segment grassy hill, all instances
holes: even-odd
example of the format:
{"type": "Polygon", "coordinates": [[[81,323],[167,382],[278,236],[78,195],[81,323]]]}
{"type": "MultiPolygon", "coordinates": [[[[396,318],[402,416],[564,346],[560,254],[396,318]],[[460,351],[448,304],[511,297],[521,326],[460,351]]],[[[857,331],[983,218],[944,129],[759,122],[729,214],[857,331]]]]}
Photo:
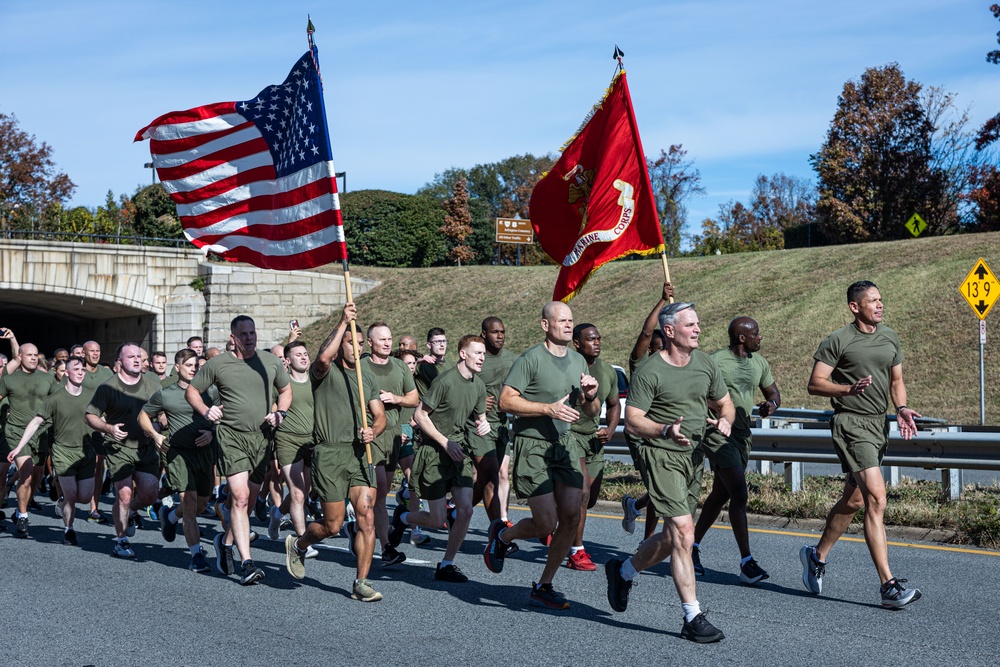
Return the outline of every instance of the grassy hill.
{"type": "MultiPolygon", "coordinates": [[[[830,332],[852,320],[846,305],[845,287],[856,280],[870,279],[880,287],[885,303],[885,323],[897,331],[903,343],[904,374],[909,390],[908,404],[923,414],[965,424],[979,423],[978,320],[957,289],[980,256],[1000,272],[1000,233],[992,233],[831,247],[671,260],[670,269],[678,300],[695,301],[702,326],[701,348],[709,352],[727,344],[726,329],[731,318],[745,314],[758,320],[763,336],[762,353],[769,359],[786,407],[828,408],[827,400],[807,396],[805,388],[817,344],[830,332]]],[[[540,309],[550,298],[558,267],[540,267],[463,267],[407,270],[352,267],[353,274],[382,281],[383,285],[358,299],[360,323],[386,320],[396,336],[411,332],[422,342],[430,326],[442,326],[454,344],[462,334],[479,332],[481,319],[490,314],[503,318],[508,332],[508,347],[517,353],[541,340],[540,309]]],[[[615,262],[599,270],[571,305],[577,322],[595,322],[603,336],[603,358],[623,366],[642,322],[657,299],[662,285],[662,268],[659,259],[615,262]]],[[[990,315],[986,351],[987,423],[1000,424],[1000,365],[995,349],[1000,343],[1000,325],[992,328],[998,316],[990,315]]],[[[315,324],[303,334],[314,351],[336,321],[334,315],[315,324]]]]}

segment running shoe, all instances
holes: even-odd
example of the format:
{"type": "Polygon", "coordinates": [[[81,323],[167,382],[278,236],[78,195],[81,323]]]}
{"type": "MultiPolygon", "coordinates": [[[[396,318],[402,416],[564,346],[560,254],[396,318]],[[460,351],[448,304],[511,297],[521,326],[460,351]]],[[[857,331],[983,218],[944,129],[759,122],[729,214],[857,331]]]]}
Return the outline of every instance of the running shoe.
{"type": "Polygon", "coordinates": [[[351,598],[357,600],[364,602],[373,602],[382,600],[382,594],[374,590],[370,580],[366,579],[359,579],[354,582],[351,598]]]}
{"type": "Polygon", "coordinates": [[[922,596],[921,592],[916,589],[906,589],[901,585],[908,580],[902,579],[892,578],[880,587],[881,603],[883,608],[899,609],[908,604],[919,600],[922,596]]]}
{"type": "Polygon", "coordinates": [[[822,579],[825,573],[826,563],[818,560],[816,556],[816,548],[809,546],[803,546],[800,551],[800,560],[803,566],[803,573],[802,578],[806,590],[813,594],[819,595],[822,591],[822,579]]]}
{"type": "Polygon", "coordinates": [[[256,517],[261,523],[265,523],[267,520],[267,497],[261,498],[258,494],[255,504],[254,512],[256,517]]]}
{"type": "Polygon", "coordinates": [[[349,551],[352,556],[357,556],[354,543],[357,536],[357,528],[355,521],[345,522],[349,551]]]}
{"type": "Polygon", "coordinates": [[[66,531],[65,530],[62,542],[63,545],[74,546],[78,546],[78,541],[76,533],[74,529],[70,529],[66,531]]]}
{"type": "Polygon", "coordinates": [[[287,530],[293,527],[292,521],[289,515],[282,515],[279,525],[279,532],[287,530]]]}
{"type": "Polygon", "coordinates": [[[126,527],[126,534],[129,538],[135,536],[136,530],[140,520],[137,512],[132,512],[129,516],[126,527]]]}
{"type": "Polygon", "coordinates": [[[135,552],[131,549],[130,544],[127,538],[121,538],[116,541],[114,549],[114,554],[116,557],[126,559],[135,557],[135,552]]]}
{"type": "Polygon", "coordinates": [[[307,559],[313,559],[318,558],[319,552],[311,544],[307,549],[304,557],[307,559]]]}
{"type": "Polygon", "coordinates": [[[407,511],[402,504],[397,504],[393,513],[390,526],[388,533],[388,542],[389,546],[394,548],[398,546],[401,542],[407,526],[402,520],[402,514],[407,511]]]}
{"type": "Polygon", "coordinates": [[[280,534],[281,516],[280,511],[276,508],[272,508],[268,522],[268,537],[271,541],[275,541],[279,539],[280,534]]]}
{"type": "Polygon", "coordinates": [[[490,572],[497,573],[501,573],[504,566],[504,560],[509,550],[508,545],[499,538],[500,534],[507,526],[499,519],[491,522],[488,533],[488,540],[486,548],[484,551],[484,560],[487,568],[490,572]]]}
{"type": "Polygon", "coordinates": [[[705,613],[701,613],[689,622],[685,619],[681,632],[681,637],[697,643],[711,643],[719,641],[725,638],[725,635],[711,624],[705,617],[705,613]]]}
{"type": "Polygon", "coordinates": [[[692,551],[691,555],[692,559],[694,572],[696,576],[704,576],[706,571],[700,560],[700,551],[699,547],[692,547],[692,551]]]}
{"type": "Polygon", "coordinates": [[[232,550],[232,546],[223,544],[224,534],[219,532],[213,539],[213,543],[216,553],[216,568],[222,574],[228,576],[234,572],[234,566],[232,550]]]}
{"type": "Polygon", "coordinates": [[[387,568],[403,563],[406,559],[406,555],[391,546],[388,546],[382,553],[382,567],[387,568]]]}
{"type": "Polygon", "coordinates": [[[542,537],[538,538],[539,543],[546,547],[550,546],[552,541],[552,534],[549,534],[542,537]]]}
{"type": "Polygon", "coordinates": [[[298,539],[296,535],[292,534],[286,537],[285,541],[286,569],[293,578],[300,580],[304,578],[305,574],[305,552],[298,549],[295,544],[298,539]]]}
{"type": "Polygon", "coordinates": [[[100,525],[109,525],[109,520],[98,510],[94,510],[88,514],[87,521],[93,523],[100,525]]]}
{"type": "Polygon", "coordinates": [[[257,532],[252,530],[251,530],[249,534],[249,543],[251,544],[257,540],[259,536],[257,532]]]}
{"type": "Polygon", "coordinates": [[[636,519],[641,515],[638,511],[634,509],[634,499],[629,495],[625,495],[621,501],[622,507],[624,514],[622,521],[622,528],[629,535],[634,534],[636,523],[636,519]]]}
{"type": "Polygon", "coordinates": [[[397,505],[402,505],[408,512],[409,494],[409,488],[405,479],[405,477],[395,495],[397,505]]]}
{"type": "Polygon", "coordinates": [[[596,571],[597,567],[585,550],[581,550],[576,553],[569,555],[566,562],[566,567],[573,570],[584,571],[596,571]]]}
{"type": "Polygon", "coordinates": [[[177,530],[177,524],[170,521],[169,518],[170,511],[164,507],[160,514],[160,528],[163,539],[167,542],[173,542],[176,536],[177,530]]]}
{"type": "Polygon", "coordinates": [[[453,583],[466,583],[468,578],[456,565],[450,564],[442,568],[440,562],[436,567],[434,575],[435,580],[453,583]]]}
{"type": "Polygon", "coordinates": [[[430,542],[431,540],[430,536],[424,534],[420,526],[414,526],[411,531],[410,538],[410,544],[416,546],[424,545],[430,542]]]}
{"type": "Polygon", "coordinates": [[[309,510],[313,517],[314,521],[322,521],[323,519],[322,503],[317,499],[309,501],[308,506],[309,510]]]}
{"type": "Polygon", "coordinates": [[[42,509],[33,496],[29,501],[28,506],[29,509],[37,512],[42,509]]]}
{"type": "Polygon", "coordinates": [[[745,583],[750,584],[754,584],[758,582],[769,578],[769,574],[752,558],[740,567],[740,579],[745,583]]]}
{"type": "Polygon", "coordinates": [[[202,573],[209,572],[210,570],[209,564],[205,553],[203,549],[199,549],[193,556],[189,565],[189,570],[198,573],[202,573]]]}
{"type": "Polygon", "coordinates": [[[621,569],[623,561],[619,559],[612,559],[605,564],[605,569],[607,581],[607,595],[609,603],[612,609],[618,612],[624,612],[627,608],[629,594],[633,584],[633,581],[626,581],[621,575],[621,569]]]}
{"type": "Polygon", "coordinates": [[[550,609],[564,610],[569,608],[570,604],[563,594],[556,591],[551,583],[539,584],[533,582],[529,601],[531,605],[544,607],[550,609]]]}
{"type": "Polygon", "coordinates": [[[22,517],[16,517],[15,524],[15,531],[14,536],[23,539],[28,537],[28,532],[29,520],[27,515],[22,517]]]}
{"type": "Polygon", "coordinates": [[[353,506],[351,502],[347,500],[345,508],[345,520],[351,522],[356,522],[356,514],[353,506]]]}
{"type": "Polygon", "coordinates": [[[255,584],[264,578],[265,574],[263,570],[255,566],[253,560],[247,559],[242,564],[242,571],[240,579],[240,584],[244,586],[249,586],[255,584]]]}
{"type": "Polygon", "coordinates": [[[157,521],[162,511],[162,506],[158,507],[156,505],[146,506],[145,510],[148,518],[152,521],[157,521]]]}

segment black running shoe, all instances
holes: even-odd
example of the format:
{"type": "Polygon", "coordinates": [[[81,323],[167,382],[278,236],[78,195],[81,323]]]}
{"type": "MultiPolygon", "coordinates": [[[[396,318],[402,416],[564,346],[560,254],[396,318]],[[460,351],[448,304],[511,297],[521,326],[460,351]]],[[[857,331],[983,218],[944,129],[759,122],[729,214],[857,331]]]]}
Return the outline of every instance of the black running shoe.
{"type": "Polygon", "coordinates": [[[74,546],[78,546],[78,542],[77,537],[75,530],[71,529],[64,532],[62,543],[63,545],[74,546]]]}
{"type": "Polygon", "coordinates": [[[434,575],[434,580],[443,581],[454,583],[466,583],[468,578],[456,565],[450,564],[442,568],[439,563],[436,568],[434,575]]]}
{"type": "Polygon", "coordinates": [[[263,570],[255,566],[254,562],[248,559],[243,562],[242,567],[242,572],[240,580],[240,584],[244,586],[252,585],[263,579],[265,574],[263,570]]]}
{"type": "Polygon", "coordinates": [[[217,533],[213,540],[216,553],[216,568],[222,574],[227,576],[233,573],[234,567],[232,552],[232,546],[223,544],[224,537],[223,533],[217,533]]]}
{"type": "Polygon", "coordinates": [[[754,584],[758,582],[769,578],[769,574],[752,558],[745,564],[741,565],[740,570],[740,579],[745,583],[750,584],[754,584]]]}
{"type": "Polygon", "coordinates": [[[266,497],[262,499],[259,495],[256,500],[254,511],[257,519],[263,523],[267,523],[267,508],[266,497]]]}
{"type": "Polygon", "coordinates": [[[621,568],[623,561],[619,559],[612,559],[605,564],[605,569],[607,581],[607,594],[609,603],[612,609],[618,612],[623,612],[627,610],[628,598],[633,582],[624,580],[621,575],[621,568]]]}
{"type": "Polygon", "coordinates": [[[406,559],[406,555],[389,545],[382,553],[382,567],[387,568],[403,563],[406,559]]]}
{"type": "Polygon", "coordinates": [[[394,548],[398,546],[401,542],[407,526],[403,522],[401,516],[406,510],[402,504],[397,504],[394,510],[388,534],[388,542],[389,546],[394,548]]]}
{"type": "Polygon", "coordinates": [[[194,554],[189,565],[189,570],[198,573],[210,572],[210,568],[204,550],[200,550],[194,554]]]}
{"type": "Polygon", "coordinates": [[[704,613],[700,613],[693,619],[690,622],[685,619],[681,632],[681,637],[699,643],[711,643],[719,641],[725,638],[724,634],[707,621],[704,613]]]}
{"type": "Polygon", "coordinates": [[[550,609],[564,610],[569,608],[570,604],[563,594],[556,591],[551,583],[541,584],[537,584],[533,582],[529,602],[535,606],[541,606],[550,609]]]}
{"type": "Polygon", "coordinates": [[[161,535],[166,542],[173,542],[176,536],[177,530],[177,524],[173,523],[169,520],[170,508],[163,508],[160,513],[160,523],[161,535]]]}
{"type": "Polygon", "coordinates": [[[498,519],[492,521],[489,527],[487,547],[484,552],[484,559],[487,569],[494,573],[501,573],[504,565],[504,560],[509,549],[507,545],[499,538],[500,534],[507,526],[502,520],[498,519]]]}
{"type": "Polygon", "coordinates": [[[15,524],[15,531],[14,536],[23,539],[28,537],[28,532],[29,520],[27,516],[22,517],[16,517],[15,524]]]}

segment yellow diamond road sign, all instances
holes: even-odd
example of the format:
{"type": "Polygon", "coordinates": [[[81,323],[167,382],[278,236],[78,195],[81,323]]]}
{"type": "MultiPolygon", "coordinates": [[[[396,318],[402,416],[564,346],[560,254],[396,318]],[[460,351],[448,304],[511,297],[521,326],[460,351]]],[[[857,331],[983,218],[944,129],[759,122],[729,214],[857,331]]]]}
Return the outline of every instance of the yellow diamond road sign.
{"type": "Polygon", "coordinates": [[[904,225],[911,233],[914,237],[918,237],[926,228],[927,224],[920,215],[915,213],[911,217],[904,225]]]}
{"type": "Polygon", "coordinates": [[[961,294],[969,304],[980,320],[984,320],[1000,295],[1000,281],[987,265],[984,259],[980,257],[960,287],[961,294]]]}

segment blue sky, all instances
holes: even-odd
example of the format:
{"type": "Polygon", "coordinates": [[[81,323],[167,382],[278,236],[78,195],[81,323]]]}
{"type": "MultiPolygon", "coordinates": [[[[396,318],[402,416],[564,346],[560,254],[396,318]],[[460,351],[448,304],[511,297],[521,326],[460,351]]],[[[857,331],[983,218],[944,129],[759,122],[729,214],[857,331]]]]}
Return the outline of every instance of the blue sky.
{"type": "Polygon", "coordinates": [[[988,11],[989,0],[840,0],[834,3],[792,1],[632,2],[346,2],[58,2],[0,2],[0,112],[16,114],[23,129],[52,146],[56,163],[78,186],[72,203],[95,207],[109,190],[130,193],[150,180],[147,143],[131,143],[136,131],[163,113],[208,103],[249,98],[266,85],[280,82],[305,47],[306,14],[311,12],[317,31],[335,164],[347,173],[348,189],[378,188],[411,193],[449,166],[467,167],[517,154],[555,152],[573,132],[613,75],[612,49],[616,43],[626,52],[625,63],[645,151],[651,156],[673,143],[682,143],[700,170],[707,195],[690,202],[690,233],[725,200],[745,198],[757,174],[782,172],[813,179],[807,157],[821,145],[843,83],[871,67],[897,61],[908,78],[954,92],[961,107],[969,106],[976,125],[1000,111],[1000,67],[985,62],[1000,26],[988,11]]]}

